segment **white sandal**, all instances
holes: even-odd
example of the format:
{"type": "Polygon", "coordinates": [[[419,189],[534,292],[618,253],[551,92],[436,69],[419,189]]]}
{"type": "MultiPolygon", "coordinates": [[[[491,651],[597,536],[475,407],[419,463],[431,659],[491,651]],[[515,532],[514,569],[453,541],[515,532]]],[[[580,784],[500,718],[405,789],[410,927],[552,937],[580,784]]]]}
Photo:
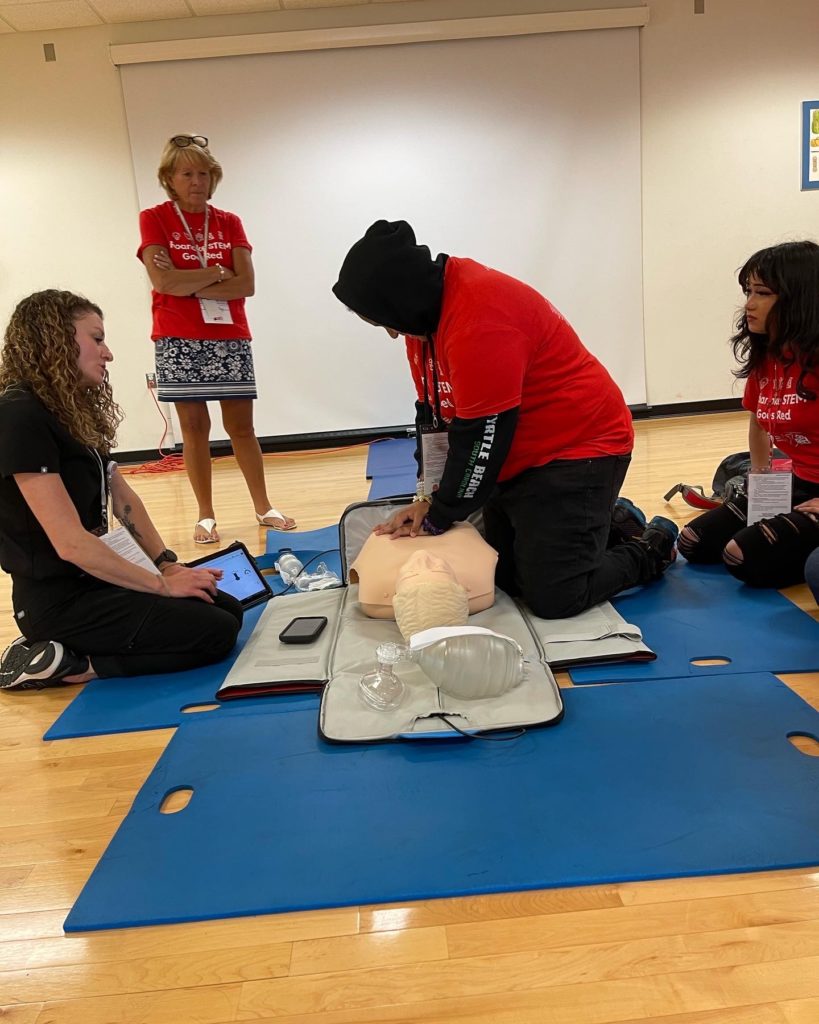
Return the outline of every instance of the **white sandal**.
{"type": "Polygon", "coordinates": [[[194,542],[201,545],[218,543],[218,538],[212,535],[216,527],[216,521],[212,518],[204,518],[195,524],[195,531],[198,526],[207,533],[207,537],[197,537],[194,533],[194,542]]]}
{"type": "Polygon", "coordinates": [[[286,524],[288,517],[275,508],[271,507],[267,512],[262,515],[256,513],[256,518],[259,525],[272,530],[280,532],[286,532],[296,529],[296,523],[294,522],[289,526],[274,526],[266,522],[267,519],[278,519],[286,524]]]}

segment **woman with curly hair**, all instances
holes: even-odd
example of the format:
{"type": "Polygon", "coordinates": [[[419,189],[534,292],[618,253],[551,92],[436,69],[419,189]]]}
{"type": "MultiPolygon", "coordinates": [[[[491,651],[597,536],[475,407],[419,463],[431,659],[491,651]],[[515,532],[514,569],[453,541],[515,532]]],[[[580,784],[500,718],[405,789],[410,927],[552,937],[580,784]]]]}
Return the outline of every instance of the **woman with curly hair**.
{"type": "Polygon", "coordinates": [[[135,675],[191,668],[223,658],[234,645],[242,620],[241,606],[230,596],[217,591],[218,571],[183,567],[166,547],[142,503],[109,458],[122,415],[113,399],[106,366],[114,358],[106,343],[101,309],[87,299],[66,291],[49,290],[33,294],[19,303],[8,324],[0,357],[0,566],[12,576],[14,616],[23,635],[8,648],[0,662],[0,690],[23,690],[102,677],[135,675]],[[115,515],[158,569],[158,574],[121,556],[107,541],[109,498],[115,515]]]}
{"type": "Polygon", "coordinates": [[[253,426],[253,400],[257,398],[250,333],[245,313],[245,298],[253,295],[255,286],[250,244],[238,216],[211,206],[208,202],[222,178],[222,168],[209,151],[207,137],[180,133],[166,143],[158,167],[158,180],[170,200],[140,213],[141,242],[136,256],[144,263],[152,286],[153,335],[159,400],[174,403],[182,431],[184,461],[199,510],[193,537],[197,544],[218,542],[212,493],[208,401],[219,400],[223,423],[251,496],[258,525],[276,530],[294,530],[296,522],[273,507],[267,493],[262,454],[253,426]]]}
{"type": "Polygon", "coordinates": [[[743,404],[750,414],[749,439],[752,472],[769,470],[774,446],[793,462],[792,511],[747,526],[748,497],[738,496],[692,520],[680,533],[678,549],[692,563],[723,563],[731,574],[751,586],[781,588],[804,581],[805,560],[819,545],[819,285],[819,245],[811,241],[795,241],[763,249],[752,255],[737,274],[746,299],[731,340],[739,366],[735,376],[746,381],[743,404]]]}

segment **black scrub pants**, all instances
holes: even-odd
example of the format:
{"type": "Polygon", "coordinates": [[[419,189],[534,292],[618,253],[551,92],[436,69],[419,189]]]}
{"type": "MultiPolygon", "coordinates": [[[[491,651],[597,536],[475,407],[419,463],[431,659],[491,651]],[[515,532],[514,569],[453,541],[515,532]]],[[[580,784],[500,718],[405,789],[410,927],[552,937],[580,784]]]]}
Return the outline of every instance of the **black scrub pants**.
{"type": "Polygon", "coordinates": [[[242,621],[242,608],[234,598],[220,592],[212,605],[195,598],[172,598],[128,590],[88,576],[40,581],[14,579],[13,602],[18,628],[28,640],[57,640],[79,655],[88,656],[97,675],[102,678],[171,672],[199,667],[223,659],[234,646],[242,621]]]}
{"type": "Polygon", "coordinates": [[[538,617],[553,619],[573,616],[633,586],[649,582],[659,575],[657,564],[647,547],[635,539],[610,546],[611,513],[630,463],[630,455],[576,460],[558,460],[526,471],[497,487],[483,509],[486,540],[500,553],[496,573],[496,585],[513,596],[520,596],[538,617]]]}

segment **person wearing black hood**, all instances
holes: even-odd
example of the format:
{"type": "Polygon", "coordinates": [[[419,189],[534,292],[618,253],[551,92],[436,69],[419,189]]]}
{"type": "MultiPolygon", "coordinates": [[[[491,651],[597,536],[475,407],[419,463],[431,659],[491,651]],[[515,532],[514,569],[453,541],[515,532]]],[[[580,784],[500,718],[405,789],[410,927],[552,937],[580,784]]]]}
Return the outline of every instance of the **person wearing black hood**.
{"type": "Polygon", "coordinates": [[[526,284],[468,259],[441,254],[434,258],[405,221],[378,220],[347,254],[332,292],[365,322],[384,327],[393,339],[403,335],[417,394],[416,420],[419,436],[419,465],[425,457],[424,434],[445,428],[447,449],[439,485],[376,529],[394,537],[440,534],[482,507],[487,541],[499,552],[496,584],[511,595],[521,595],[535,615],[546,618],[570,617],[632,586],[656,580],[675,558],[676,525],[658,516],[647,525],[640,511],[618,495],[629,464],[633,441],[631,417],[620,390],[600,362],[584,346],[564,317],[542,296],[526,284]]]}

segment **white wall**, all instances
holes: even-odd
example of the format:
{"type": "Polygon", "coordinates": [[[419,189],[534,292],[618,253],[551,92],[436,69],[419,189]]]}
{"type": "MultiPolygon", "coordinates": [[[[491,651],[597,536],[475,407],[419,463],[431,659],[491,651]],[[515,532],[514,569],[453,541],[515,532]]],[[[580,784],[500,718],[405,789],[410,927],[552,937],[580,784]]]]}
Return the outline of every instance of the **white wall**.
{"type": "MultiPolygon", "coordinates": [[[[787,237],[819,236],[819,192],[799,192],[799,121],[801,100],[817,98],[816,53],[819,5],[813,0],[706,0],[706,15],[693,15],[693,0],[650,0],[651,22],[642,32],[643,196],[647,396],[652,404],[722,398],[732,394],[731,361],[726,342],[738,296],[733,273],[751,250],[787,237]]],[[[137,204],[118,74],[107,56],[110,42],[346,24],[365,18],[394,21],[511,11],[512,4],[501,0],[430,0],[415,2],[200,20],[201,24],[179,21],[0,36],[0,141],[3,147],[0,162],[0,321],[4,323],[17,299],[41,287],[58,286],[85,292],[104,307],[116,357],[111,378],[128,417],[120,432],[120,448],[130,450],[155,447],[162,425],[144,388],[144,373],[151,368],[148,291],[141,268],[130,252],[136,247],[137,204]],[[42,43],[56,43],[58,62],[43,63],[42,43]]],[[[514,12],[617,6],[617,0],[516,0],[514,12]]],[[[597,130],[606,135],[605,102],[597,130]]]]}
{"type": "Polygon", "coordinates": [[[735,272],[755,250],[780,241],[808,237],[819,240],[819,191],[800,192],[801,101],[819,98],[819,2],[810,0],[705,0],[706,15],[693,15],[693,0],[650,0],[651,23],[642,33],[644,290],[648,400],[654,404],[716,399],[742,393],[731,374],[733,360],[727,343],[741,299],[735,272]]]}

